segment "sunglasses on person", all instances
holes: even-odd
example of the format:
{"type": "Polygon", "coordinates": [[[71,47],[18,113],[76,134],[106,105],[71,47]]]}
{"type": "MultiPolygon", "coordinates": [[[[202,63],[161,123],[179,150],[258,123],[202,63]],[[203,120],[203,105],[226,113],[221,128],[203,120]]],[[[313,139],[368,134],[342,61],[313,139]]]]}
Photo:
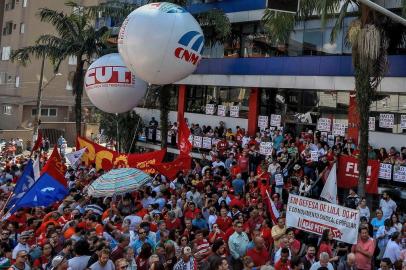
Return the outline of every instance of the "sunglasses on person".
{"type": "Polygon", "coordinates": [[[128,264],[120,266],[120,269],[124,269],[128,268],[129,265],[128,264]]]}

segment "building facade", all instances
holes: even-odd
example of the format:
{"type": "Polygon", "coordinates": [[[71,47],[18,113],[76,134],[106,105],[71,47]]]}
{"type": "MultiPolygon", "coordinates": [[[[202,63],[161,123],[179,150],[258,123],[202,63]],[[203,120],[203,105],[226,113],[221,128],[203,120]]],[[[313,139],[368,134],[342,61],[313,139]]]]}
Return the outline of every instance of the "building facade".
{"type": "MultiPolygon", "coordinates": [[[[51,23],[42,23],[37,15],[40,8],[48,8],[69,13],[72,10],[64,5],[65,1],[45,0],[0,0],[0,19],[2,27],[0,47],[1,56],[0,65],[0,138],[8,138],[7,134],[21,134],[27,141],[32,135],[33,122],[37,113],[36,104],[41,68],[41,59],[32,58],[30,63],[25,67],[17,63],[10,62],[10,55],[13,50],[35,44],[35,42],[40,35],[56,33],[51,23]]],[[[76,59],[72,58],[61,64],[59,74],[54,74],[53,67],[49,60],[45,58],[42,103],[40,120],[44,125],[40,128],[48,129],[47,133],[56,137],[63,134],[71,133],[70,122],[74,121],[74,98],[72,94],[72,83],[76,59]]],[[[84,108],[84,116],[91,109],[91,105],[85,95],[83,102],[84,108]]],[[[82,4],[94,5],[99,2],[95,0],[82,1],[82,4]]]]}
{"type": "MultiPolygon", "coordinates": [[[[344,26],[334,43],[330,43],[330,35],[334,20],[329,20],[324,28],[318,18],[295,25],[295,31],[291,33],[289,42],[285,45],[276,44],[266,36],[261,21],[267,1],[259,0],[230,0],[226,1],[195,1],[188,8],[193,14],[213,8],[223,9],[232,23],[232,34],[229,40],[223,44],[211,44],[205,48],[204,56],[195,73],[175,84],[179,85],[172,95],[170,119],[173,123],[180,117],[186,117],[192,123],[201,123],[206,125],[217,126],[221,120],[229,127],[234,129],[238,126],[245,128],[253,135],[258,129],[258,116],[282,115],[283,127],[296,133],[309,129],[316,130],[319,118],[330,118],[332,123],[338,122],[346,125],[349,136],[357,137],[357,132],[348,127],[348,118],[356,109],[354,92],[355,87],[351,56],[351,48],[345,43],[345,34],[353,17],[345,18],[344,26]],[[226,116],[205,115],[206,104],[224,105],[228,108],[226,116]],[[239,110],[239,117],[230,117],[230,106],[237,106],[239,110]]],[[[388,147],[404,145],[405,129],[401,127],[402,115],[406,114],[406,44],[389,52],[389,71],[379,87],[376,99],[371,106],[371,117],[374,117],[375,126],[370,135],[371,145],[388,147]],[[393,115],[393,125],[389,128],[381,127],[379,120],[382,113],[393,115]],[[392,140],[381,140],[389,136],[392,140]]],[[[153,97],[147,97],[147,107],[135,109],[143,116],[147,124],[153,115],[159,120],[159,112],[156,108],[156,103],[153,97]]],[[[387,1],[378,3],[396,12],[399,12],[400,1],[387,1]]]]}

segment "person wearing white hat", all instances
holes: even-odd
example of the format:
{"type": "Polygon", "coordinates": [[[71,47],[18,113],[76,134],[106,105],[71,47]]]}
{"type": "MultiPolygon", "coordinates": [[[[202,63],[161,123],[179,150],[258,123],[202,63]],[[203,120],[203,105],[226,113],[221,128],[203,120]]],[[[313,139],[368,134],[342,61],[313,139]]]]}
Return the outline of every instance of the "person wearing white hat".
{"type": "Polygon", "coordinates": [[[68,263],[67,259],[63,256],[62,255],[58,255],[54,257],[51,264],[52,266],[51,270],[64,270],[68,269],[68,263]]]}
{"type": "Polygon", "coordinates": [[[180,259],[175,265],[173,269],[174,270],[181,270],[185,269],[196,270],[198,269],[196,261],[193,257],[192,254],[192,249],[189,247],[187,246],[183,248],[181,254],[182,255],[180,259]]]}

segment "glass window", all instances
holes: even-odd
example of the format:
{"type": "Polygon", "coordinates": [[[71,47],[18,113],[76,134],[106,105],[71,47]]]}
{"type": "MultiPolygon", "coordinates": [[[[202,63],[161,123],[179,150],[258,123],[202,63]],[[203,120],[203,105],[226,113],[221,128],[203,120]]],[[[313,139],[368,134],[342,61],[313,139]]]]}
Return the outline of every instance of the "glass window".
{"type": "Polygon", "coordinates": [[[57,116],[57,109],[55,108],[50,108],[49,111],[49,116],[57,116]]]}
{"type": "Polygon", "coordinates": [[[7,115],[11,115],[12,113],[12,106],[10,105],[3,105],[3,114],[7,115]]]}
{"type": "Polygon", "coordinates": [[[323,46],[323,32],[319,29],[305,29],[304,33],[303,34],[303,51],[304,55],[321,55],[321,53],[323,46]]]}
{"type": "Polygon", "coordinates": [[[46,109],[42,108],[41,111],[41,116],[48,116],[48,109],[46,109]]]}

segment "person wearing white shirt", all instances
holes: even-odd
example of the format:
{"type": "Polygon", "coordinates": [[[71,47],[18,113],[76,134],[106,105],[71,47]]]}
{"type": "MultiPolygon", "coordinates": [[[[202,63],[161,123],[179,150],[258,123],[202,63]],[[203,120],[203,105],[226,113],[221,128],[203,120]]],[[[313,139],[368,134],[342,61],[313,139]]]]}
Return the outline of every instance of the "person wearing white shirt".
{"type": "Polygon", "coordinates": [[[28,237],[29,239],[28,232],[24,232],[19,236],[18,243],[14,248],[12,252],[12,259],[15,260],[17,256],[17,253],[21,251],[27,251],[25,252],[29,253],[30,249],[29,245],[27,243],[28,237]]]}
{"type": "Polygon", "coordinates": [[[390,218],[392,214],[396,212],[397,206],[395,202],[391,199],[389,194],[387,192],[383,192],[383,197],[380,201],[379,207],[382,209],[383,215],[383,220],[388,219],[390,218]]]}
{"type": "Polygon", "coordinates": [[[320,255],[320,259],[319,261],[314,263],[311,267],[310,270],[317,270],[321,267],[327,267],[328,269],[329,270],[334,270],[334,268],[332,264],[329,261],[330,258],[328,253],[326,252],[322,252],[320,255]]]}
{"type": "Polygon", "coordinates": [[[401,249],[400,244],[401,237],[400,233],[397,231],[392,234],[391,239],[386,246],[385,252],[384,253],[383,258],[388,258],[391,260],[392,264],[399,260],[400,258],[401,249]]]}

